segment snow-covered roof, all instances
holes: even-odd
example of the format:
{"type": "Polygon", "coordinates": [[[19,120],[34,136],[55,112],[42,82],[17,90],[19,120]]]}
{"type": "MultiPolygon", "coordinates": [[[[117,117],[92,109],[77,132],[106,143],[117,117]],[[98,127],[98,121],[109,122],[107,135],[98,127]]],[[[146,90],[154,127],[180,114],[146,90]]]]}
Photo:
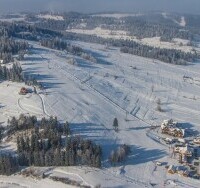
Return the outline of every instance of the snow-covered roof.
{"type": "Polygon", "coordinates": [[[188,154],[188,153],[192,154],[193,150],[192,148],[188,146],[188,145],[187,143],[185,147],[179,147],[179,152],[183,154],[188,154]]]}
{"type": "Polygon", "coordinates": [[[171,142],[175,140],[171,138],[166,137],[168,138],[165,138],[166,141],[170,141],[171,142]]]}
{"type": "Polygon", "coordinates": [[[161,125],[161,127],[162,129],[166,127],[172,127],[176,126],[177,122],[176,122],[172,119],[168,119],[170,120],[164,120],[161,125]]]}
{"type": "Polygon", "coordinates": [[[185,139],[179,138],[178,137],[178,141],[182,143],[185,143],[187,141],[185,139]]]}
{"type": "Polygon", "coordinates": [[[192,141],[200,143],[200,137],[196,138],[192,141]]]}
{"type": "Polygon", "coordinates": [[[176,169],[174,165],[170,165],[168,169],[168,171],[173,170],[171,171],[176,171],[176,169]]]}

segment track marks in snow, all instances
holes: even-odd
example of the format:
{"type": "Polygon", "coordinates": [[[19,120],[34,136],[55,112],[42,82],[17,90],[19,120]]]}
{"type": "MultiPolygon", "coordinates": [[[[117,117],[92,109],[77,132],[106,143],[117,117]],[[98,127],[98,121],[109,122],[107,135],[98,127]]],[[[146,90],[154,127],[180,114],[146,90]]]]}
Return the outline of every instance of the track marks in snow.
{"type": "Polygon", "coordinates": [[[24,97],[20,97],[17,102],[18,102],[18,105],[21,110],[31,114],[40,115],[38,116],[44,115],[42,113],[38,113],[39,108],[33,105],[29,104],[28,103],[23,105],[22,103],[23,99],[26,99],[24,98],[29,99],[31,98],[31,96],[27,97],[23,96],[24,97]]]}
{"type": "Polygon", "coordinates": [[[82,181],[84,185],[86,185],[90,187],[94,187],[93,186],[89,184],[86,180],[82,179],[84,178],[78,174],[74,173],[67,172],[61,169],[55,169],[52,171],[57,172],[68,175],[73,175],[77,177],[82,181]]]}

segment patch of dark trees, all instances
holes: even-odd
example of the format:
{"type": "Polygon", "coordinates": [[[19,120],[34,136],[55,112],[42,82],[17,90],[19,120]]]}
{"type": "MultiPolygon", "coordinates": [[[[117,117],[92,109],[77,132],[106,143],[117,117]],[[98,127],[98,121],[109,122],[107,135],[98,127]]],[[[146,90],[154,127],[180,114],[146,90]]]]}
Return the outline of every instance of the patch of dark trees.
{"type": "MultiPolygon", "coordinates": [[[[93,16],[85,14],[69,14],[63,14],[64,20],[46,20],[38,21],[35,25],[36,27],[48,29],[56,31],[63,31],[67,29],[74,28],[80,28],[81,23],[85,23],[85,29],[93,29],[100,26],[105,29],[109,29],[114,31],[117,30],[124,30],[135,36],[140,39],[141,38],[157,37],[166,38],[164,39],[170,41],[174,38],[180,38],[190,40],[192,40],[194,36],[193,35],[189,28],[184,29],[176,23],[169,19],[164,18],[161,14],[154,14],[154,13],[137,16],[128,16],[120,19],[112,17],[93,16]]],[[[174,15],[172,15],[174,20],[174,16],[177,20],[178,16],[174,15]]],[[[193,23],[194,18],[190,21],[193,23]]]]}
{"type": "Polygon", "coordinates": [[[57,38],[49,39],[42,39],[40,42],[42,46],[47,47],[52,49],[61,50],[63,51],[64,50],[68,53],[72,54],[73,55],[78,56],[82,58],[91,62],[96,63],[97,61],[97,59],[93,56],[90,54],[86,52],[82,48],[78,46],[72,45],[65,40],[66,39],[55,37],[57,38]]]}
{"type": "Polygon", "coordinates": [[[162,41],[170,41],[174,38],[180,38],[192,40],[195,37],[191,33],[194,28],[193,27],[185,29],[169,22],[169,20],[165,23],[159,23],[163,18],[156,15],[150,15],[151,20],[144,16],[136,17],[128,17],[120,19],[113,18],[91,17],[90,15],[78,14],[69,14],[69,18],[68,20],[67,15],[63,21],[50,20],[42,21],[40,25],[36,24],[29,25],[26,23],[22,23],[18,24],[14,23],[0,23],[0,33],[6,36],[11,37],[17,37],[23,39],[27,39],[31,40],[40,41],[43,46],[49,47],[55,49],[62,50],[66,50],[71,53],[75,55],[82,55],[88,59],[94,62],[95,58],[91,58],[91,55],[86,55],[81,48],[69,45],[65,40],[78,40],[82,41],[109,45],[117,47],[120,47],[122,52],[128,53],[140,56],[156,59],[163,61],[167,63],[180,64],[185,64],[189,62],[193,61],[199,58],[199,56],[194,50],[194,53],[186,53],[182,51],[178,50],[162,49],[136,43],[136,42],[128,40],[124,40],[104,39],[100,37],[88,35],[63,32],[62,33],[62,29],[58,29],[58,25],[63,25],[63,30],[69,28],[73,28],[83,22],[86,23],[86,29],[91,29],[101,25],[101,27],[112,30],[121,29],[125,30],[138,38],[151,37],[160,36],[162,41]],[[46,22],[48,23],[48,27],[45,26],[46,22]],[[53,22],[54,24],[50,23],[53,22]]]}
{"type": "Polygon", "coordinates": [[[83,52],[83,49],[77,46],[72,45],[65,40],[61,38],[54,38],[52,39],[42,39],[40,42],[42,46],[58,50],[65,50],[70,53],[74,55],[80,56],[83,52]]]}
{"type": "Polygon", "coordinates": [[[115,150],[113,152],[112,150],[109,158],[109,160],[112,165],[117,165],[115,164],[120,163],[124,161],[130,153],[131,151],[129,146],[125,144],[120,146],[115,150]]]}
{"type": "Polygon", "coordinates": [[[200,55],[194,51],[193,53],[189,52],[184,52],[180,50],[170,49],[164,49],[153,47],[146,45],[140,44],[136,42],[128,40],[116,39],[105,39],[100,37],[82,34],[68,33],[66,33],[65,36],[67,39],[84,41],[85,42],[97,43],[109,46],[119,47],[121,52],[149,58],[155,59],[168,63],[180,65],[185,65],[189,62],[192,62],[200,58],[200,55]]]}
{"type": "Polygon", "coordinates": [[[128,32],[130,32],[130,34],[135,36],[140,39],[145,38],[158,37],[165,38],[165,40],[170,41],[174,38],[179,38],[189,40],[193,40],[193,33],[188,30],[189,29],[185,30],[176,24],[176,25],[172,22],[168,22],[167,20],[162,18],[163,16],[155,15],[157,16],[152,17],[152,15],[146,15],[138,17],[132,18],[134,17],[128,17],[123,19],[125,23],[124,25],[128,32]],[[159,18],[159,21],[152,21],[154,18],[154,20],[159,18]]]}
{"type": "Polygon", "coordinates": [[[180,50],[170,49],[165,49],[157,48],[145,45],[143,45],[132,43],[132,45],[131,46],[127,46],[121,47],[120,51],[124,53],[127,53],[139,56],[155,59],[168,63],[172,64],[181,65],[185,65],[189,62],[192,62],[200,58],[200,54],[199,56],[196,52],[192,53],[188,52],[187,53],[180,50]]]}
{"type": "Polygon", "coordinates": [[[52,30],[46,29],[43,27],[36,27],[35,25],[31,24],[23,23],[25,22],[20,23],[16,23],[0,22],[0,36],[5,36],[9,38],[13,38],[12,37],[23,39],[26,40],[38,41],[44,38],[46,38],[53,37],[51,38],[57,37],[61,37],[62,35],[60,32],[52,30]]]}
{"type": "Polygon", "coordinates": [[[17,137],[17,152],[15,156],[7,155],[0,155],[0,173],[5,175],[9,175],[13,173],[18,170],[22,166],[42,166],[40,167],[49,166],[70,166],[85,165],[100,168],[101,166],[101,162],[102,150],[100,146],[95,144],[90,140],[85,140],[80,137],[72,137],[70,127],[68,122],[61,124],[58,122],[57,117],[43,118],[39,122],[35,116],[26,116],[22,114],[18,119],[14,117],[9,120],[8,123],[7,132],[8,136],[22,132],[24,132],[17,137]],[[5,168],[9,166],[9,170],[5,168]]]}
{"type": "Polygon", "coordinates": [[[8,68],[5,66],[1,66],[0,64],[0,80],[8,80],[16,82],[20,82],[23,81],[22,69],[20,65],[17,63],[15,63],[11,66],[13,67],[8,68]]]}
{"type": "Polygon", "coordinates": [[[23,41],[17,41],[11,38],[5,37],[0,37],[0,60],[3,60],[3,63],[8,63],[14,60],[13,55],[19,55],[20,58],[23,58],[23,55],[28,48],[28,46],[29,46],[27,42],[23,41]]]}
{"type": "Polygon", "coordinates": [[[0,174],[3,175],[10,175],[14,173],[19,170],[18,160],[16,156],[12,156],[11,154],[1,154],[0,157],[0,174]]]}

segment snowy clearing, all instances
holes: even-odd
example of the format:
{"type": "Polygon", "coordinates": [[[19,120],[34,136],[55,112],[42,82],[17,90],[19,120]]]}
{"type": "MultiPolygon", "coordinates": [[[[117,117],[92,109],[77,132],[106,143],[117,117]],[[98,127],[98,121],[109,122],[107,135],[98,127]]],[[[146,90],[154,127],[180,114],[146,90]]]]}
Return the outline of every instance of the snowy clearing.
{"type": "Polygon", "coordinates": [[[181,17],[181,21],[179,23],[177,20],[170,18],[166,12],[161,13],[161,15],[166,19],[170,19],[171,20],[178,25],[182,27],[185,27],[186,25],[186,21],[184,16],[181,17]]]}
{"type": "Polygon", "coordinates": [[[55,20],[59,21],[60,19],[60,21],[64,20],[63,16],[56,15],[46,14],[41,14],[37,16],[38,18],[45,19],[55,20]]]}
{"type": "MultiPolygon", "coordinates": [[[[35,115],[42,117],[46,115],[43,109],[43,105],[41,100],[39,96],[38,95],[30,94],[26,95],[28,96],[19,95],[19,90],[20,92],[21,87],[24,87],[24,84],[19,84],[11,82],[1,82],[0,85],[0,119],[4,122],[0,122],[1,123],[7,122],[7,119],[12,117],[14,116],[18,116],[22,113],[26,114],[35,115]]],[[[33,88],[31,87],[27,87],[31,89],[33,88]]]]}
{"type": "Polygon", "coordinates": [[[120,14],[114,13],[116,14],[95,14],[92,16],[103,17],[107,17],[121,19],[119,18],[130,17],[138,17],[143,15],[145,14],[139,14],[141,13],[135,14],[130,14],[120,13],[122,14],[118,13],[120,14]]]}
{"type": "Polygon", "coordinates": [[[192,52],[193,49],[198,49],[191,46],[188,46],[189,42],[188,40],[178,39],[174,39],[174,41],[172,42],[165,42],[160,40],[160,37],[144,38],[140,40],[138,39],[134,36],[129,35],[129,33],[125,31],[121,30],[117,30],[111,31],[113,30],[104,29],[100,27],[95,27],[97,28],[89,30],[85,29],[69,29],[65,31],[75,33],[81,34],[92,35],[100,37],[107,39],[118,39],[129,40],[137,42],[141,44],[150,46],[168,49],[175,49],[180,50],[186,52],[192,52]]]}

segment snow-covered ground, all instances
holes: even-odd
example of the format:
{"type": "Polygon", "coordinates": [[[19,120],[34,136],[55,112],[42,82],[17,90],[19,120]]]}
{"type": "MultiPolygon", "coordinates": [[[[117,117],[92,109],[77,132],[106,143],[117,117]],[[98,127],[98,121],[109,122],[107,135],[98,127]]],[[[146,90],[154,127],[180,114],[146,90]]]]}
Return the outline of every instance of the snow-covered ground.
{"type": "Polygon", "coordinates": [[[118,39],[129,40],[133,41],[146,45],[156,47],[168,49],[175,49],[180,50],[186,52],[193,52],[191,51],[196,48],[193,47],[188,45],[189,44],[189,40],[178,39],[176,38],[172,41],[174,42],[165,42],[160,40],[160,37],[144,38],[140,40],[138,39],[134,36],[130,35],[127,31],[119,30],[115,30],[113,31],[108,29],[104,29],[100,27],[96,27],[96,28],[90,30],[81,28],[71,29],[65,31],[74,33],[83,34],[92,35],[108,39],[118,39]]]}
{"type": "Polygon", "coordinates": [[[121,19],[119,18],[130,17],[138,17],[143,15],[145,14],[137,13],[139,14],[135,14],[131,13],[133,14],[121,13],[115,13],[111,14],[113,13],[110,13],[106,14],[95,14],[92,16],[103,17],[107,17],[121,19]]]}
{"type": "Polygon", "coordinates": [[[18,175],[16,176],[12,176],[8,177],[4,176],[0,176],[0,187],[3,188],[37,188],[35,187],[42,188],[53,188],[58,187],[60,188],[73,187],[75,186],[71,186],[56,182],[52,181],[54,180],[47,179],[39,180],[31,178],[26,178],[22,176],[18,176],[18,175]]]}
{"type": "Polygon", "coordinates": [[[40,14],[36,17],[43,19],[47,19],[60,21],[64,20],[63,16],[56,15],[46,14],[40,14]]]}
{"type": "MultiPolygon", "coordinates": [[[[23,87],[26,85],[19,83],[19,84],[7,81],[5,82],[0,83],[0,123],[8,122],[6,120],[14,116],[18,116],[22,113],[26,114],[35,115],[41,117],[45,115],[43,108],[42,100],[39,95],[29,94],[27,96],[19,95],[19,92],[22,86],[23,87]]],[[[28,87],[28,88],[33,89],[32,87],[28,87]]]]}
{"type": "MultiPolygon", "coordinates": [[[[32,53],[25,56],[25,60],[21,62],[22,66],[25,71],[35,75],[37,80],[41,81],[46,89],[38,95],[31,94],[26,96],[19,96],[18,92],[22,84],[10,83],[7,88],[8,82],[0,83],[0,101],[2,106],[0,116],[4,120],[13,115],[17,115],[22,112],[36,114],[40,116],[56,115],[61,122],[70,121],[72,131],[76,134],[95,141],[103,147],[103,158],[102,169],[97,169],[82,167],[58,168],[54,173],[71,176],[77,178],[84,183],[93,186],[100,184],[104,187],[153,187],[152,184],[156,187],[172,187],[176,185],[179,187],[198,187],[199,181],[168,174],[163,166],[159,167],[155,167],[155,161],[159,160],[170,164],[174,162],[169,156],[170,152],[168,147],[158,142],[154,136],[149,133],[149,127],[152,125],[159,125],[165,119],[173,118],[182,123],[185,127],[195,130],[200,130],[200,118],[199,114],[200,106],[200,75],[199,71],[200,65],[198,62],[192,64],[188,66],[177,66],[127,54],[120,53],[119,49],[115,48],[107,48],[101,45],[79,42],[72,42],[85,49],[98,59],[96,64],[82,59],[79,57],[73,57],[77,61],[77,65],[71,65],[67,63],[67,59],[72,57],[67,53],[49,49],[40,46],[36,43],[31,43],[33,46],[32,53]],[[110,166],[107,159],[111,150],[115,149],[121,144],[128,144],[131,148],[131,154],[125,162],[115,167],[110,166]],[[117,134],[113,129],[112,125],[114,117],[117,117],[119,122],[119,131],[117,134]],[[164,112],[157,112],[156,105],[157,98],[161,100],[161,107],[164,112]],[[184,75],[191,78],[183,79],[184,75]]],[[[29,181],[25,179],[26,183],[19,184],[22,186],[31,187],[29,181]]],[[[0,177],[0,182],[8,182],[10,178],[0,177]]],[[[21,181],[20,177],[11,177],[17,181],[21,181]]],[[[33,184],[43,186],[42,182],[48,180],[43,180],[38,184],[33,184]]]]}
{"type": "Polygon", "coordinates": [[[22,14],[18,14],[20,15],[17,14],[15,15],[10,15],[10,17],[1,16],[0,14],[0,21],[5,22],[12,22],[10,23],[14,22],[18,22],[25,21],[26,17],[26,15],[22,14]]]}
{"type": "Polygon", "coordinates": [[[164,13],[161,13],[164,18],[166,19],[170,19],[171,20],[178,25],[184,27],[186,26],[186,21],[184,16],[181,16],[181,19],[179,23],[178,21],[174,19],[169,16],[168,15],[166,12],[162,12],[164,13]]]}
{"type": "Polygon", "coordinates": [[[186,25],[186,21],[184,16],[181,17],[181,21],[180,24],[179,22],[180,26],[185,27],[186,25]]]}

